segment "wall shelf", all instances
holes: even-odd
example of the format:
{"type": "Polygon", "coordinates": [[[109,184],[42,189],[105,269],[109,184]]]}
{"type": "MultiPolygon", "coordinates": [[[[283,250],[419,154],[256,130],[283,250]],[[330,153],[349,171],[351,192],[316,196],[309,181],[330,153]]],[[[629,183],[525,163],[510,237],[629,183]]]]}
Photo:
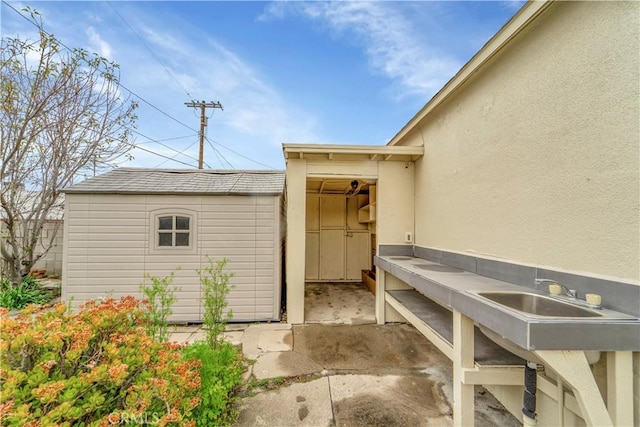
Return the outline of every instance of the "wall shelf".
{"type": "Polygon", "coordinates": [[[371,223],[376,221],[376,185],[369,185],[369,203],[366,205],[358,209],[358,222],[363,223],[371,223]]]}
{"type": "Polygon", "coordinates": [[[358,222],[363,223],[370,223],[376,221],[376,206],[375,201],[373,204],[369,204],[363,207],[358,210],[358,222]]]}

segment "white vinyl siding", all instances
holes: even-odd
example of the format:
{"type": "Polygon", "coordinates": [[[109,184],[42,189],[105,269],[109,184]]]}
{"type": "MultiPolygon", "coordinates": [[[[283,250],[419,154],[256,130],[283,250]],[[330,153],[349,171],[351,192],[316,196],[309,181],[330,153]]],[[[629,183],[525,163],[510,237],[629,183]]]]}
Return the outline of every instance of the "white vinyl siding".
{"type": "Polygon", "coordinates": [[[63,290],[65,299],[73,298],[74,305],[109,294],[115,297],[132,294],[140,297],[139,286],[145,279],[145,273],[158,277],[165,277],[178,268],[173,285],[179,286],[178,300],[173,307],[172,321],[201,322],[202,315],[200,282],[195,270],[207,266],[207,254],[215,260],[228,258],[227,270],[235,274],[231,281],[233,287],[227,299],[235,321],[274,320],[279,318],[281,280],[280,227],[280,196],[212,196],[100,195],[68,194],[66,199],[65,236],[66,270],[63,275],[63,290]],[[153,218],[165,215],[191,216],[192,252],[181,252],[181,247],[156,248],[154,237],[158,230],[153,218]]]}

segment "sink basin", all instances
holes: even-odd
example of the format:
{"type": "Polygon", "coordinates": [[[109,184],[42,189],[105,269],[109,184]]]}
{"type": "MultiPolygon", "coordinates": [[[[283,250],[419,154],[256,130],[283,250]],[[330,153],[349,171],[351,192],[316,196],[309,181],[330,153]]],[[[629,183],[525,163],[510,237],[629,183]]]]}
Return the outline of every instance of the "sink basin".
{"type": "Polygon", "coordinates": [[[430,264],[414,264],[415,267],[420,269],[438,272],[458,273],[462,272],[462,270],[452,267],[444,265],[430,264]]]}
{"type": "Polygon", "coordinates": [[[598,318],[603,316],[600,313],[584,308],[550,298],[542,295],[524,292],[512,291],[513,292],[499,291],[486,291],[484,292],[477,292],[477,295],[512,309],[531,315],[545,317],[584,318],[598,318]]]}

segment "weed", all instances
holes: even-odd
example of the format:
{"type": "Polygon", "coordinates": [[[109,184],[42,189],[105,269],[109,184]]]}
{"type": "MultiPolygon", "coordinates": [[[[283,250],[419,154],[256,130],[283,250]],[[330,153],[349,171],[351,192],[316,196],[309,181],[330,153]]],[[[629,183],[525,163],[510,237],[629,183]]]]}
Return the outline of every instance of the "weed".
{"type": "Polygon", "coordinates": [[[0,285],[0,306],[12,310],[20,310],[31,304],[41,305],[47,303],[52,299],[52,295],[49,291],[42,289],[38,282],[32,276],[25,276],[20,284],[13,286],[8,278],[2,278],[0,285]]]}
{"type": "Polygon", "coordinates": [[[165,342],[169,339],[168,320],[169,316],[173,313],[172,306],[177,300],[175,293],[179,291],[180,287],[169,287],[175,278],[175,271],[168,276],[161,278],[147,274],[145,277],[151,282],[150,285],[140,284],[140,290],[146,297],[145,301],[148,305],[148,310],[144,312],[143,317],[150,336],[154,337],[161,342],[165,342]]]}
{"type": "Polygon", "coordinates": [[[195,270],[199,276],[203,291],[204,314],[203,318],[203,322],[206,332],[206,343],[214,349],[225,343],[222,336],[225,329],[225,325],[232,317],[232,311],[228,310],[225,314],[225,308],[229,305],[226,299],[231,287],[229,283],[234,274],[223,271],[227,263],[227,258],[221,260],[215,261],[207,255],[208,266],[202,269],[195,270]]]}

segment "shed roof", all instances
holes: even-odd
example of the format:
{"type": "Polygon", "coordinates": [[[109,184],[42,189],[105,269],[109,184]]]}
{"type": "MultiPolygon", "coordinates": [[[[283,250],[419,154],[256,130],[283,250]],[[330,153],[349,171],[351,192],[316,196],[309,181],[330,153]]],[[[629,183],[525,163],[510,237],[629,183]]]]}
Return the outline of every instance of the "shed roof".
{"type": "Polygon", "coordinates": [[[166,169],[127,168],[118,168],[101,175],[91,178],[62,190],[66,193],[97,194],[160,194],[173,195],[177,194],[200,195],[278,195],[283,193],[285,176],[284,171],[240,170],[166,169]]]}

